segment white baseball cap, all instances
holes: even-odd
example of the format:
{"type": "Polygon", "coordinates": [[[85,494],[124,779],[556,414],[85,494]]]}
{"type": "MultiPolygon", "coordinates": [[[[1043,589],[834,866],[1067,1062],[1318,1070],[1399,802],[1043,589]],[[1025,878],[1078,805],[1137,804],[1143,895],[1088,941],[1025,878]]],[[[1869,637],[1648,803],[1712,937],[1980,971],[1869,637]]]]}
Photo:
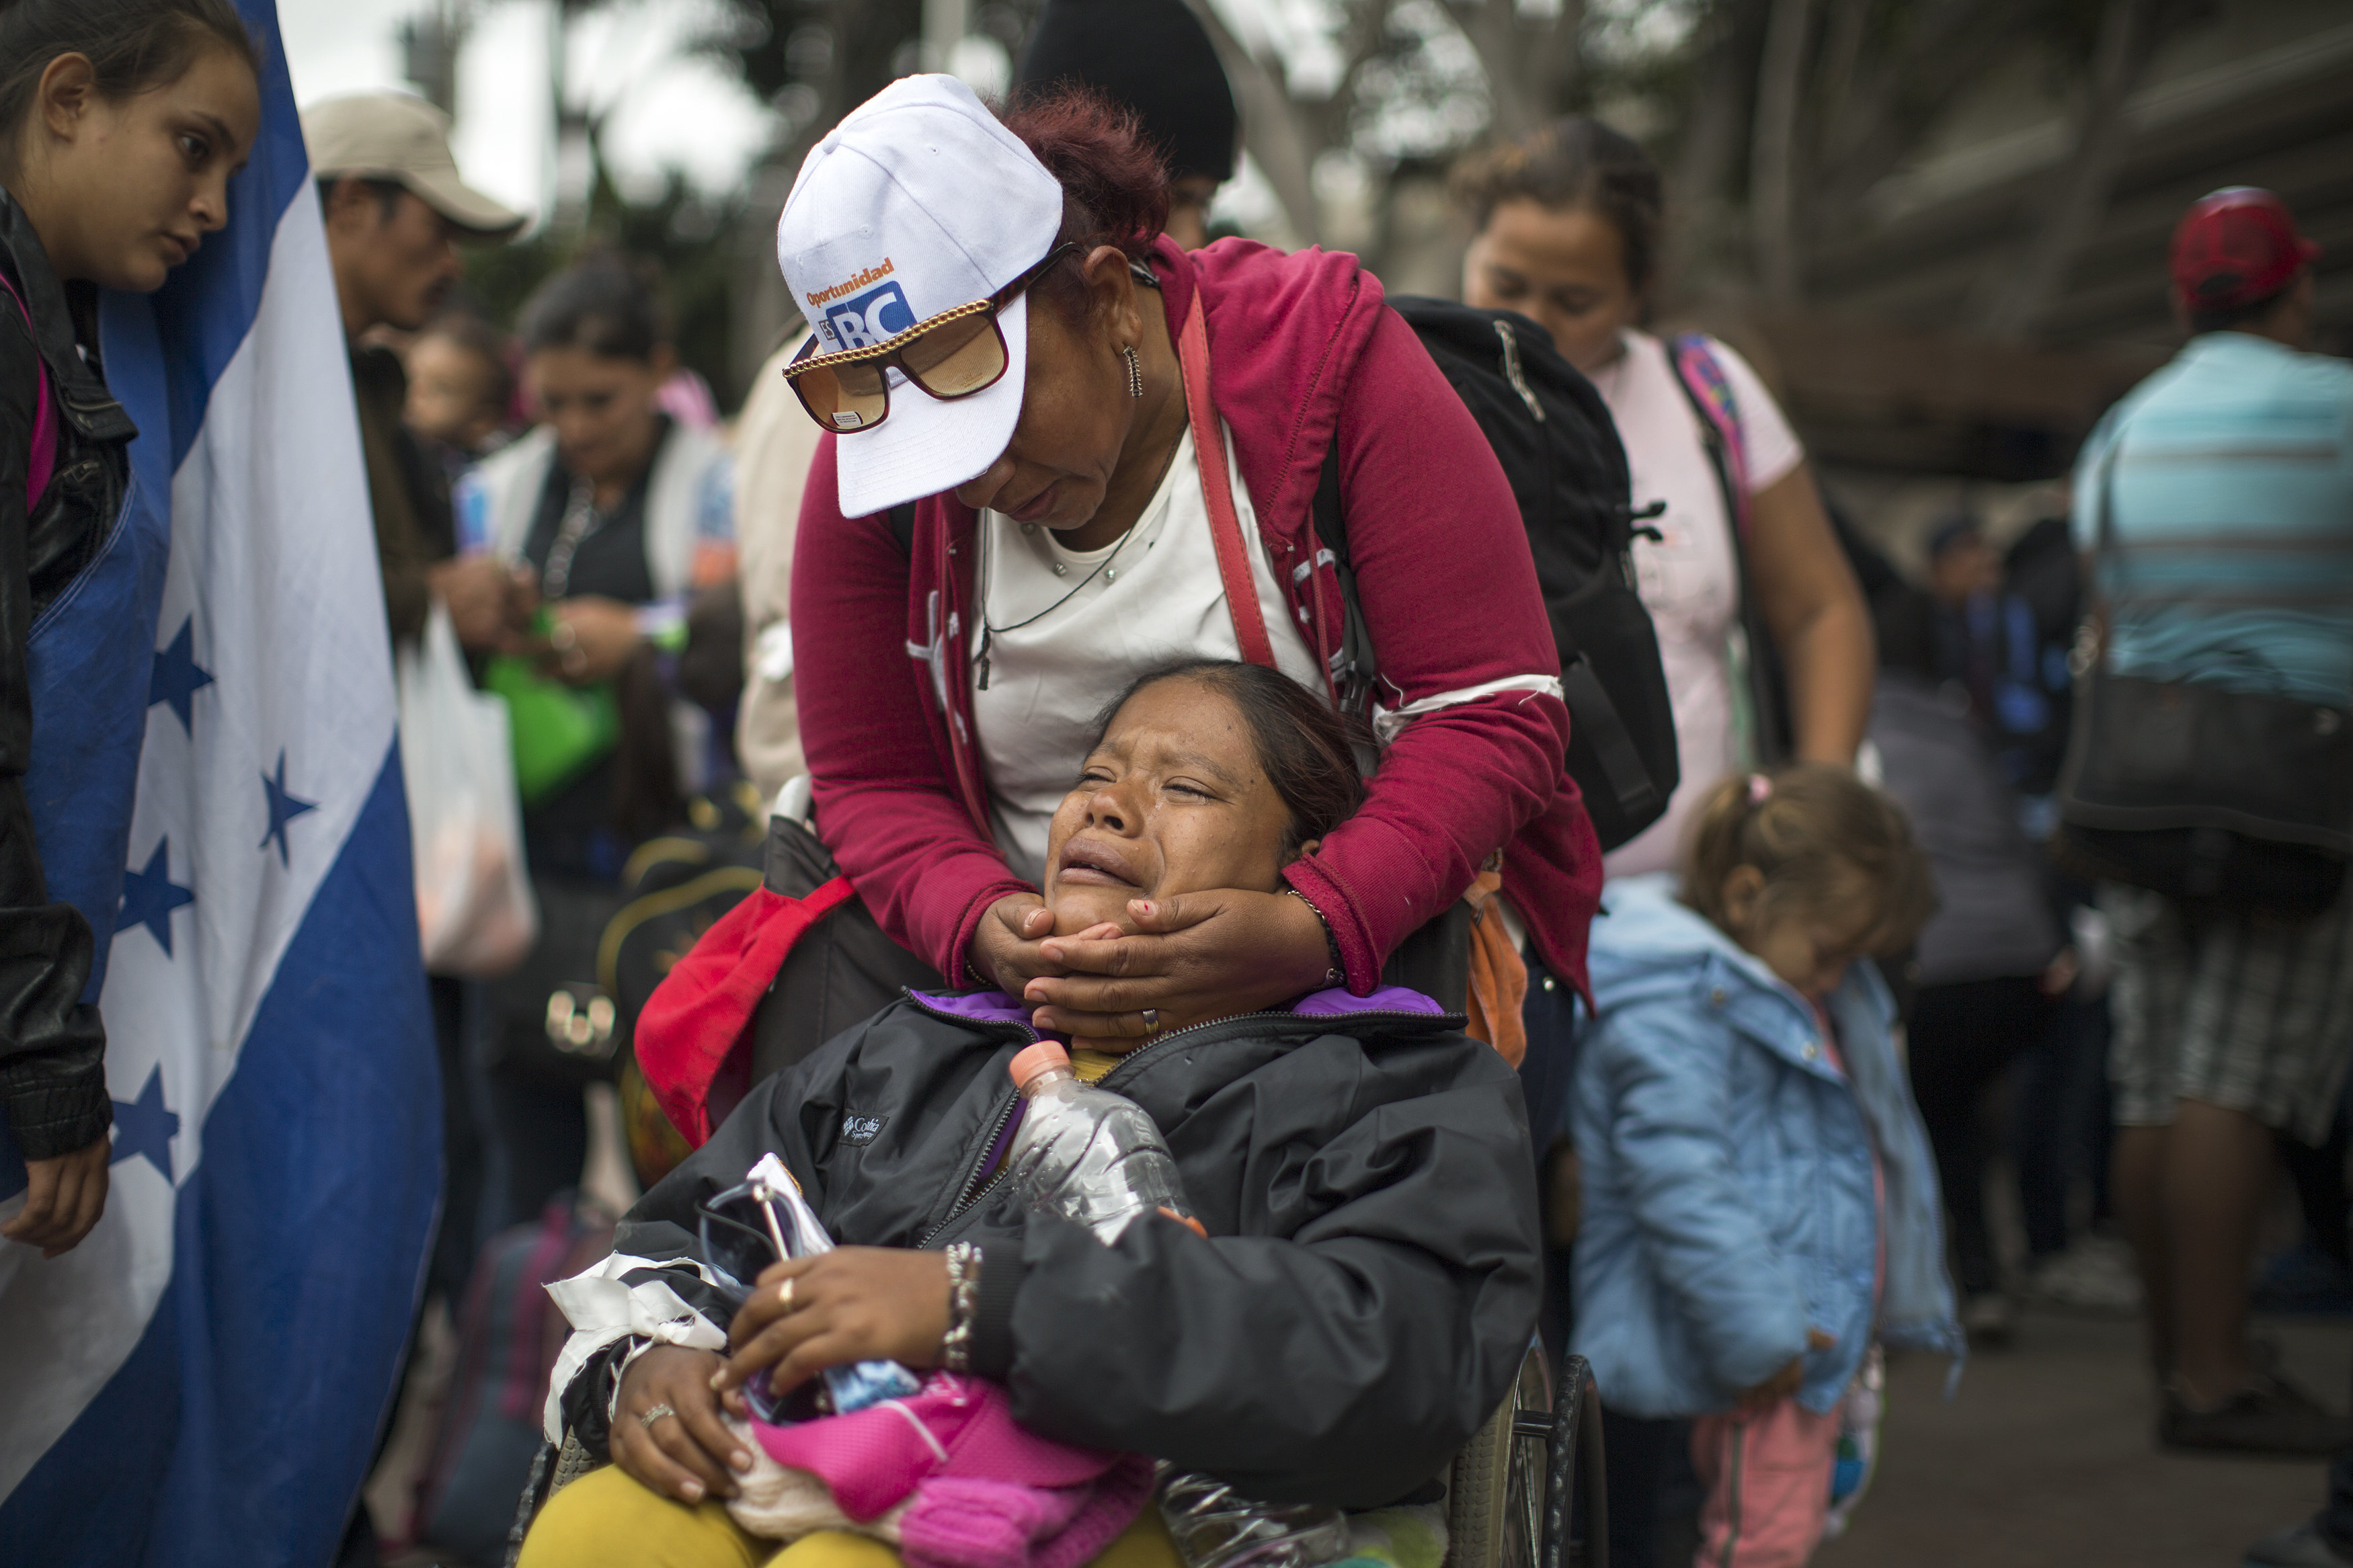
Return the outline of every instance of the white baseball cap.
{"type": "MultiPolygon", "coordinates": [[[[931,73],[900,79],[852,111],[808,153],[784,207],[776,232],[779,267],[823,353],[880,342],[936,314],[993,295],[1047,256],[1060,228],[1064,196],[1059,182],[961,80],[931,73]]],[[[1005,450],[1020,412],[1026,372],[1028,290],[999,312],[1009,363],[1003,377],[982,393],[953,401],[936,400],[891,371],[889,416],[872,429],[837,437],[839,502],[844,516],[864,517],[951,489],[977,476],[1005,450]]]]}

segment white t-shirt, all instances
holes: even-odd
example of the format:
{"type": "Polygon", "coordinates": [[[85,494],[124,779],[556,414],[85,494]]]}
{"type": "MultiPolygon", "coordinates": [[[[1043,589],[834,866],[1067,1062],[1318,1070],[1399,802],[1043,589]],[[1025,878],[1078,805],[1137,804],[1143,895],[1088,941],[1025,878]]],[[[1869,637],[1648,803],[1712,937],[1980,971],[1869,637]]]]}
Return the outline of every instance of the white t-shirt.
{"type": "MultiPolygon", "coordinates": [[[[987,688],[973,691],[974,712],[997,844],[1016,874],[1041,883],[1051,817],[1076,780],[1102,709],[1140,672],[1183,657],[1241,658],[1219,573],[1192,436],[1187,431],[1158,490],[1129,532],[1102,550],[1080,553],[1061,547],[1051,530],[985,510],[980,521],[979,615],[971,637],[976,659],[987,636],[987,688]]],[[[1227,432],[1229,480],[1262,616],[1279,669],[1314,691],[1326,691],[1322,673],[1266,554],[1227,432]]]]}
{"type": "MultiPolygon", "coordinates": [[[[1682,388],[1663,342],[1651,334],[1624,332],[1622,357],[1591,377],[1615,418],[1628,458],[1635,508],[1664,499],[1667,510],[1648,523],[1662,536],[1657,542],[1638,538],[1633,548],[1640,594],[1654,622],[1674,716],[1680,755],[1680,783],[1662,819],[1605,858],[1605,873],[1612,877],[1673,868],[1677,862],[1683,824],[1705,790],[1737,764],[1730,639],[1739,620],[1739,583],[1731,530],[1698,415],[1682,388]]],[[[1804,453],[1783,414],[1750,367],[1727,346],[1713,343],[1739,409],[1747,485],[1752,496],[1777,483],[1803,461],[1804,453]]]]}

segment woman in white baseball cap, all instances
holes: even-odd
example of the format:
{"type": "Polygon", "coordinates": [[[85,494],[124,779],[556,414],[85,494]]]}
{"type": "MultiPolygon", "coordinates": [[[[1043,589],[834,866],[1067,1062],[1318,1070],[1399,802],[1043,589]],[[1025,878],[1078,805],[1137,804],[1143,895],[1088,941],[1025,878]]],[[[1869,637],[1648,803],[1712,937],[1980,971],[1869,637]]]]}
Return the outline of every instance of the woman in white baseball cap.
{"type": "Polygon", "coordinates": [[[1567,725],[1554,644],[1512,493],[1486,440],[1420,344],[1353,257],[1227,240],[1188,254],[1165,239],[1166,173],[1121,110],[1080,91],[1025,100],[1000,117],[949,77],[906,78],[854,111],[808,155],[780,219],[779,263],[814,335],[786,374],[826,435],[811,474],[797,544],[792,611],[799,711],[820,834],[887,934],[958,984],[998,988],[1029,1003],[1038,1026],[1124,1050],[1208,995],[1266,1006],[1326,977],[1366,994],[1401,940],[1447,910],[1500,850],[1504,891],[1546,969],[1581,985],[1586,929],[1599,890],[1597,841],[1563,763],[1567,725]],[[1286,870],[1283,895],[1229,889],[1128,904],[1132,933],[1112,942],[1053,941],[1039,893],[1049,820],[1069,788],[1105,700],[1172,654],[1249,658],[1340,700],[1332,672],[1343,629],[1341,590],[1309,510],[1334,447],[1359,596],[1382,674],[1371,715],[1387,742],[1364,812],[1286,870]]]}

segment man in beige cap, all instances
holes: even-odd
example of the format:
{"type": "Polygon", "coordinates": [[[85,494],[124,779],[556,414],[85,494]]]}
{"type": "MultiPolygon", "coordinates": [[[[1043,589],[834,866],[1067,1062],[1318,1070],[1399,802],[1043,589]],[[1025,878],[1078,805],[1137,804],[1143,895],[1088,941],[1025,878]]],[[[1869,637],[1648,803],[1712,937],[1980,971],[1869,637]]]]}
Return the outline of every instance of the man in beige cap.
{"type": "Polygon", "coordinates": [[[303,131],[319,194],[352,364],[390,626],[396,639],[419,636],[434,593],[448,601],[461,640],[477,647],[495,640],[504,617],[508,588],[503,573],[488,558],[455,561],[456,542],[446,478],[401,422],[407,382],[399,359],[386,347],[362,344],[363,335],[379,325],[412,331],[426,326],[462,272],[457,243],[511,239],[527,219],[462,183],[448,144],[449,120],[437,107],[407,94],[377,92],[337,97],[312,104],[302,113],[303,131]]]}

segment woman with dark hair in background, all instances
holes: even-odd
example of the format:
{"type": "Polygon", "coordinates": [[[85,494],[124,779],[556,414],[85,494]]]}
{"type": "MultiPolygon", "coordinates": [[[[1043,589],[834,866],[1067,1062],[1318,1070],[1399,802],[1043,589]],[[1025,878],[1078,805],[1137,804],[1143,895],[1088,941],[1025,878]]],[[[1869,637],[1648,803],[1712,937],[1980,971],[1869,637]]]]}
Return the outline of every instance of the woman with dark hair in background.
{"type": "Polygon", "coordinates": [[[1796,759],[1851,765],[1868,718],[1873,667],[1870,618],[1795,435],[1754,371],[1725,343],[1695,335],[1667,342],[1642,329],[1657,285],[1663,196],[1657,169],[1636,142],[1593,119],[1575,115],[1473,158],[1458,170],[1454,187],[1478,229],[1464,262],[1463,299],[1472,305],[1524,312],[1547,329],[1560,353],[1592,380],[1609,407],[1627,451],[1636,507],[1664,500],[1654,538],[1638,538],[1634,553],[1642,599],[1652,614],[1673,706],[1682,781],[1662,818],[1609,857],[1610,876],[1671,868],[1689,811],[1720,776],[1783,750],[1771,700],[1757,702],[1740,645],[1760,631],[1787,676],[1788,752],[1796,759]]]}
{"type": "MultiPolygon", "coordinates": [[[[586,1149],[586,1118],[575,1077],[535,1074],[512,1038],[535,1041],[552,981],[593,973],[595,948],[630,849],[679,819],[684,784],[671,717],[680,709],[659,656],[683,649],[689,595],[733,577],[734,558],[730,458],[714,437],[672,420],[659,408],[659,391],[678,363],[654,285],[623,258],[595,258],[549,279],[525,302],[521,327],[526,393],[541,425],[485,459],[461,485],[457,499],[461,537],[512,563],[538,605],[530,630],[510,634],[510,651],[531,655],[540,680],[568,688],[609,716],[552,762],[535,764],[526,724],[516,724],[525,849],[543,910],[541,948],[492,997],[491,1027],[474,1048],[482,1079],[481,1131],[491,1151],[470,1246],[538,1213],[553,1194],[579,1181],[586,1149]]],[[[512,665],[489,679],[510,699],[536,681],[512,665]]]]}
{"type": "MultiPolygon", "coordinates": [[[[732,577],[735,561],[729,457],[715,437],[670,418],[659,407],[660,390],[678,363],[654,284],[621,258],[600,258],[549,279],[526,302],[521,320],[525,385],[539,427],[483,462],[461,503],[465,527],[533,574],[545,613],[546,673],[582,688],[618,680],[649,642],[675,640],[690,594],[732,577]]],[[[525,816],[533,869],[609,879],[617,875],[634,836],[614,826],[612,759],[607,756],[525,816]]]]}
{"type": "Polygon", "coordinates": [[[2018,798],[1961,682],[1938,677],[1935,601],[1928,595],[1905,587],[1883,593],[1874,607],[1883,658],[1870,734],[1881,755],[1886,791],[1905,807],[1934,870],[1940,906],[1920,929],[1913,958],[1914,995],[1908,1016],[1909,1075],[1936,1155],[1951,1229],[1963,1327],[1980,1343],[2004,1343],[2014,1328],[2014,1313],[2001,1283],[1984,1201],[1986,1158],[1980,1112],[1984,1092],[2019,1057],[2042,1042],[2054,1026],[2075,965],[2048,895],[2044,854],[2021,828],[2018,798]]]}

